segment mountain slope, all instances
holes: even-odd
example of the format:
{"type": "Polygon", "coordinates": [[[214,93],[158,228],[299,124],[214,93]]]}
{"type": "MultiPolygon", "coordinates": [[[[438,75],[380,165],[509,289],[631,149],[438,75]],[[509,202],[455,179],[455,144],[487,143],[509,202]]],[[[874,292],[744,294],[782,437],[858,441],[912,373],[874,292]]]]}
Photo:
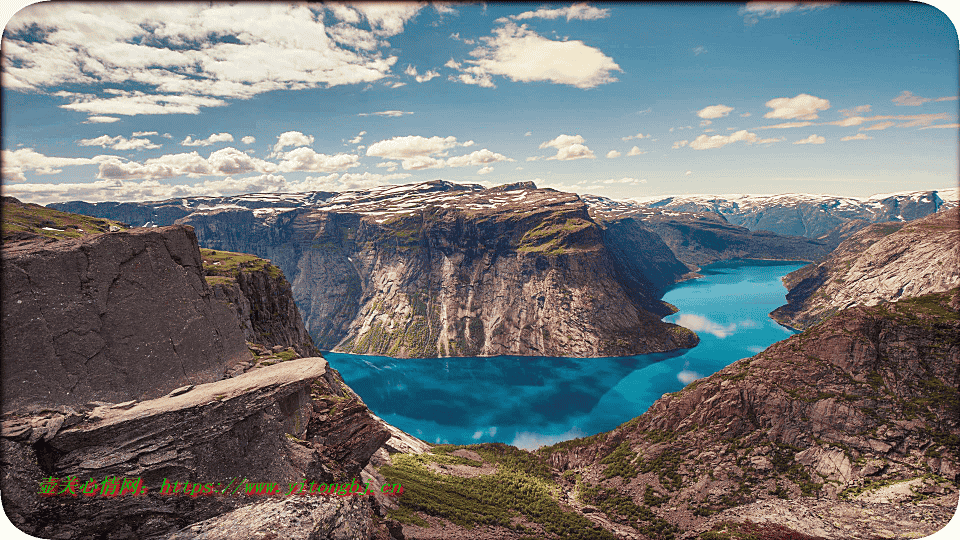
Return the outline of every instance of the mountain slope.
{"type": "Polygon", "coordinates": [[[772,312],[771,316],[779,322],[800,329],[807,328],[835,312],[856,305],[868,306],[926,293],[943,291],[960,284],[960,209],[954,208],[908,223],[874,224],[851,236],[819,264],[807,266],[786,276],[783,281],[788,288],[787,304],[772,312]]]}

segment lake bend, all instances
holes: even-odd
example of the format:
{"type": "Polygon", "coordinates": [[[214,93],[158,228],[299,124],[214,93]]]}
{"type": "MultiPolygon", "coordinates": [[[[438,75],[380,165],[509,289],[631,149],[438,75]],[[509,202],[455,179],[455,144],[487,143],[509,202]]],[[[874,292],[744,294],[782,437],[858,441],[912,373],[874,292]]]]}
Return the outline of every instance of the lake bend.
{"type": "Polygon", "coordinates": [[[700,272],[704,277],[677,283],[662,298],[680,310],[664,319],[695,331],[701,339],[697,347],[664,353],[610,358],[567,358],[512,356],[409,359],[324,352],[324,356],[375,413],[389,423],[425,441],[436,443],[469,444],[480,442],[503,442],[527,449],[607,431],[645,412],[661,395],[679,390],[696,379],[710,375],[741,358],[753,356],[772,344],[796,333],[770,319],[768,313],[785,302],[786,290],[780,279],[806,262],[735,260],[706,265],[700,272]]]}

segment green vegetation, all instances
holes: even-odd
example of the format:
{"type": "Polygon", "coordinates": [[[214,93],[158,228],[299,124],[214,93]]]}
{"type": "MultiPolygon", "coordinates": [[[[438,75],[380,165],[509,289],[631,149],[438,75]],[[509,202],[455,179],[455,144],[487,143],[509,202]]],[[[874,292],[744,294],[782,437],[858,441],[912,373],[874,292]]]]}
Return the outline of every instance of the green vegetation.
{"type": "Polygon", "coordinates": [[[215,276],[237,278],[241,272],[248,272],[263,271],[271,278],[275,279],[283,277],[281,271],[268,260],[250,254],[238,253],[208,249],[200,249],[203,262],[203,271],[206,276],[215,276]]]}
{"type": "Polygon", "coordinates": [[[5,200],[2,204],[2,238],[4,242],[11,240],[21,235],[34,235],[59,240],[109,232],[110,226],[115,226],[125,231],[127,227],[116,221],[63,212],[34,204],[9,202],[5,200]]]}
{"type": "Polygon", "coordinates": [[[630,498],[613,489],[586,484],[579,486],[578,492],[581,501],[587,504],[595,505],[610,518],[620,523],[628,525],[645,535],[656,540],[672,540],[681,532],[679,528],[658,516],[647,506],[637,504],[630,498]]]}
{"type": "Polygon", "coordinates": [[[631,451],[629,443],[623,442],[612,452],[601,460],[600,464],[608,465],[603,474],[603,479],[619,476],[625,479],[633,478],[637,476],[637,471],[632,462],[639,456],[631,451]]]}
{"type": "Polygon", "coordinates": [[[562,254],[572,247],[569,237],[573,234],[593,226],[590,221],[577,217],[568,217],[562,213],[555,213],[537,226],[524,234],[517,248],[517,252],[536,252],[554,256],[562,254]]]}
{"type": "Polygon", "coordinates": [[[426,527],[426,522],[414,513],[419,512],[444,519],[461,526],[471,528],[477,525],[493,525],[512,530],[518,533],[544,537],[539,531],[514,523],[521,514],[527,521],[537,523],[549,538],[568,539],[613,540],[613,535],[579,514],[563,510],[557,500],[557,489],[550,479],[550,468],[534,454],[501,444],[483,444],[464,447],[445,446],[434,448],[437,453],[420,455],[393,454],[393,465],[382,467],[380,471],[390,484],[400,482],[405,492],[399,499],[400,508],[389,516],[404,522],[426,527]],[[437,474],[426,467],[430,462],[472,465],[475,461],[449,454],[456,448],[467,448],[481,455],[484,460],[498,465],[495,473],[468,478],[437,474]]]}

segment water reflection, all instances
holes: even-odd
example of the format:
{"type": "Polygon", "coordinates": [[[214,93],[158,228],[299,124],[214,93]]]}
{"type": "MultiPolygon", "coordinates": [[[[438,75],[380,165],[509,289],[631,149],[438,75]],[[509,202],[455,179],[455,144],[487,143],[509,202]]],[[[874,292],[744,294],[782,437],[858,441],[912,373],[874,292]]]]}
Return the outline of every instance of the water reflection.
{"type": "Polygon", "coordinates": [[[325,353],[327,359],[376,414],[397,427],[430,442],[468,443],[498,441],[529,448],[608,430],[640,414],[664,393],[676,391],[698,378],[715,372],[740,358],[751,356],[793,332],[770,320],[767,313],[783,303],[786,291],[779,279],[804,264],[763,261],[735,261],[704,267],[703,278],[679,284],[666,293],[664,300],[677,306],[681,311],[664,319],[696,330],[702,341],[695,349],[629,357],[588,359],[510,356],[478,358],[410,359],[325,353]]]}

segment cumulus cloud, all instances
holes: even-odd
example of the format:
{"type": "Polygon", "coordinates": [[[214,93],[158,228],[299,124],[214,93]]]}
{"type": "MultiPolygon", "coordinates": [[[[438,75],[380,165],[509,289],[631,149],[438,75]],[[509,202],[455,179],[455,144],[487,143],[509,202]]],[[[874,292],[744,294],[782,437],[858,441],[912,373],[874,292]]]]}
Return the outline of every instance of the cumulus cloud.
{"type": "Polygon", "coordinates": [[[287,131],[278,136],[278,140],[273,149],[275,154],[290,146],[298,147],[311,145],[314,141],[314,137],[305,135],[298,131],[287,131]]]}
{"type": "MultiPolygon", "coordinates": [[[[542,8],[535,11],[528,11],[516,15],[512,15],[508,18],[515,20],[522,20],[534,18],[553,19],[564,18],[568,21],[573,20],[594,20],[610,17],[610,10],[607,8],[598,8],[582,3],[578,3],[567,7],[556,9],[546,9],[542,8]]],[[[504,19],[499,19],[498,22],[504,22],[504,19]]]]}
{"type": "Polygon", "coordinates": [[[349,141],[350,144],[359,144],[362,140],[363,136],[368,132],[365,131],[360,131],[354,138],[349,141]]]}
{"type": "Polygon", "coordinates": [[[865,117],[857,116],[849,116],[845,118],[840,120],[824,123],[827,125],[835,125],[843,127],[849,127],[859,125],[866,121],[865,117]]]}
{"type": "Polygon", "coordinates": [[[60,86],[91,87],[136,83],[145,91],[112,96],[59,95],[68,101],[63,107],[96,115],[197,113],[201,107],[218,106],[231,99],[244,99],[276,89],[296,90],[376,81],[388,76],[397,57],[384,55],[390,44],[378,38],[398,34],[423,5],[415,3],[378,4],[364,3],[354,7],[324,7],[319,5],[154,3],[150,4],[79,3],[55,5],[40,3],[28,7],[16,14],[8,25],[4,46],[3,86],[10,90],[35,92],[60,86]],[[324,25],[325,10],[356,15],[329,29],[324,25]],[[366,18],[371,30],[349,27],[366,18]]]}
{"type": "Polygon", "coordinates": [[[739,130],[730,135],[715,135],[711,136],[701,135],[689,143],[690,148],[698,150],[719,148],[733,143],[743,141],[749,143],[753,143],[757,141],[757,135],[745,130],[739,130]]]}
{"type": "Polygon", "coordinates": [[[111,123],[119,121],[120,119],[115,117],[103,116],[90,116],[82,123],[111,123]]]}
{"type": "Polygon", "coordinates": [[[441,137],[435,136],[427,138],[420,136],[398,136],[372,144],[366,151],[366,155],[392,159],[405,159],[436,154],[457,146],[457,140],[455,136],[441,137]]]}
{"type": "Polygon", "coordinates": [[[682,140],[680,141],[675,141],[673,144],[672,149],[679,149],[679,148],[687,146],[689,142],[688,140],[682,140]]]}
{"type": "Polygon", "coordinates": [[[586,45],[580,41],[555,41],[545,38],[530,30],[524,25],[518,26],[512,22],[494,30],[494,36],[480,38],[487,44],[469,52],[477,60],[464,60],[470,67],[465,67],[451,59],[445,66],[461,71],[459,77],[449,76],[450,80],[493,88],[492,75],[503,76],[513,81],[525,82],[546,81],[585,89],[616,81],[610,72],[622,70],[613,60],[597,49],[586,45]]]}
{"type": "Polygon", "coordinates": [[[697,112],[697,114],[700,118],[707,119],[714,119],[727,116],[734,108],[720,104],[706,107],[697,112]]]}
{"type": "Polygon", "coordinates": [[[595,159],[595,155],[589,148],[584,145],[584,139],[579,135],[570,136],[562,134],[556,138],[542,143],[539,147],[541,149],[552,147],[557,149],[557,155],[546,158],[550,160],[595,159]]]}
{"type": "Polygon", "coordinates": [[[938,98],[927,98],[914,95],[910,91],[904,90],[900,95],[890,101],[899,106],[920,106],[927,102],[936,102],[957,100],[959,96],[950,96],[938,98]]]}
{"type": "Polygon", "coordinates": [[[30,148],[22,148],[14,151],[6,150],[0,151],[0,162],[2,162],[2,176],[5,181],[27,181],[24,172],[31,171],[36,174],[45,175],[57,174],[62,172],[62,167],[96,164],[109,159],[116,159],[112,156],[99,156],[92,158],[71,158],[47,156],[37,152],[30,148]]]}
{"type": "Polygon", "coordinates": [[[874,138],[858,132],[858,134],[851,136],[842,137],[840,140],[842,141],[859,140],[869,140],[874,138]]]}
{"type": "Polygon", "coordinates": [[[633,146],[630,150],[627,155],[630,156],[636,156],[648,153],[647,151],[640,150],[638,146],[633,146]]]}
{"type": "Polygon", "coordinates": [[[80,146],[93,146],[108,147],[115,150],[130,150],[153,149],[162,147],[147,139],[141,138],[137,138],[135,133],[135,137],[131,139],[127,139],[122,136],[111,137],[107,135],[102,135],[98,137],[90,139],[82,139],[76,142],[80,146]]]}
{"type": "Polygon", "coordinates": [[[473,166],[486,164],[505,161],[515,161],[501,154],[493,152],[487,149],[482,149],[463,156],[457,156],[447,159],[446,165],[452,167],[456,167],[473,166]]]}
{"type": "Polygon", "coordinates": [[[135,137],[154,136],[158,135],[158,132],[154,131],[138,131],[132,133],[132,136],[135,137]]]}
{"type": "Polygon", "coordinates": [[[254,144],[256,140],[255,137],[251,136],[244,136],[241,140],[241,142],[248,145],[253,144],[254,144]]]}
{"type": "Polygon", "coordinates": [[[861,114],[867,113],[871,111],[871,105],[867,104],[862,105],[848,109],[843,109],[839,110],[840,114],[846,117],[858,116],[861,114]]]}
{"type": "Polygon", "coordinates": [[[477,171],[477,174],[484,175],[484,174],[488,174],[494,171],[495,170],[491,167],[487,166],[482,168],[477,171]]]}
{"type": "Polygon", "coordinates": [[[225,133],[212,134],[205,139],[199,140],[194,140],[188,135],[180,144],[184,146],[209,146],[219,142],[232,142],[234,139],[232,135],[224,132],[225,133]]]}
{"type": "Polygon", "coordinates": [[[638,134],[630,136],[622,137],[621,140],[623,141],[627,141],[635,139],[640,139],[649,138],[652,136],[649,134],[645,135],[641,133],[638,133],[638,134]]]}
{"type": "Polygon", "coordinates": [[[621,153],[615,150],[612,150],[607,153],[606,157],[609,158],[616,158],[621,156],[621,153]]]}
{"type": "Polygon", "coordinates": [[[737,325],[733,323],[726,325],[722,325],[700,315],[692,314],[683,314],[678,317],[676,324],[694,331],[699,331],[711,334],[719,338],[724,339],[735,332],[737,325]]]}
{"type": "Polygon", "coordinates": [[[824,144],[826,140],[825,141],[825,137],[816,135],[817,134],[811,134],[810,136],[804,139],[796,141],[792,144],[824,144]]]}
{"type": "Polygon", "coordinates": [[[322,172],[333,172],[359,166],[359,156],[354,154],[347,154],[341,153],[334,155],[330,155],[319,153],[308,147],[302,146],[285,153],[282,160],[279,164],[279,170],[286,172],[297,171],[322,172]]]}
{"type": "Polygon", "coordinates": [[[421,83],[426,82],[436,77],[440,76],[440,72],[429,70],[421,75],[414,66],[408,65],[404,72],[406,74],[414,78],[416,82],[421,83]]]}
{"type": "Polygon", "coordinates": [[[817,112],[830,108],[830,101],[807,94],[800,94],[792,98],[776,98],[766,102],[766,106],[774,110],[764,114],[764,118],[798,119],[805,120],[812,120],[818,118],[817,112]]]}

